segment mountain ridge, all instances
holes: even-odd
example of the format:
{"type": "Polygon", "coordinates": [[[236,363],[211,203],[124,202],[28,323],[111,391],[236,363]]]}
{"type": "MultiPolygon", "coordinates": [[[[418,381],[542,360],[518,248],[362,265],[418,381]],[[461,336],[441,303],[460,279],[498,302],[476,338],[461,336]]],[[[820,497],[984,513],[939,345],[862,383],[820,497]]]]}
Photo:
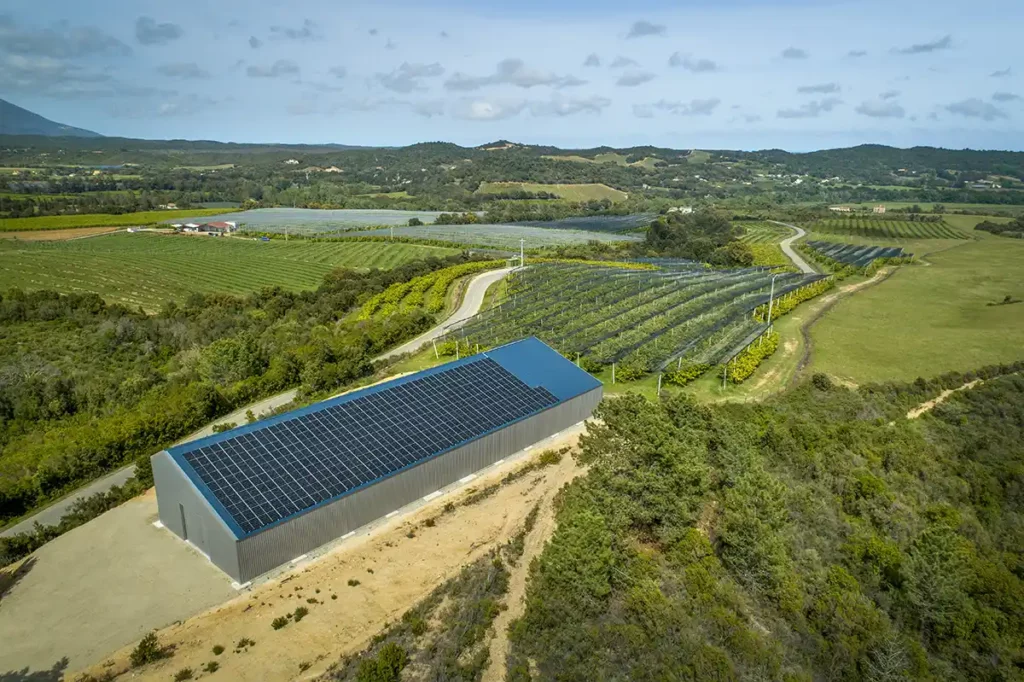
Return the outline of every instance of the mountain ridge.
{"type": "Polygon", "coordinates": [[[104,137],[96,132],[53,121],[33,112],[0,98],[0,135],[38,135],[50,137],[66,137],[99,138],[104,137]]]}

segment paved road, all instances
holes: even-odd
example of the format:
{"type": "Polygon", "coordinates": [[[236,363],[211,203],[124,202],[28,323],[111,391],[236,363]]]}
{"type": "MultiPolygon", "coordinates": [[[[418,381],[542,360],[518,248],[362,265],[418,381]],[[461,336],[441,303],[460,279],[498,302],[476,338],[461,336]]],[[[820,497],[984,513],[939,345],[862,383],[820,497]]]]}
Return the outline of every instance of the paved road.
{"type": "Polygon", "coordinates": [[[792,248],[792,244],[797,240],[806,235],[806,233],[803,229],[793,225],[777,221],[768,221],[770,222],[790,228],[796,231],[796,234],[782,241],[780,245],[783,251],[804,274],[816,274],[816,271],[792,248]]]}
{"type": "Polygon", "coordinates": [[[489,286],[505,277],[514,268],[503,268],[482,273],[473,278],[468,285],[461,306],[444,323],[435,327],[417,338],[379,356],[376,360],[381,360],[398,355],[414,352],[432,340],[461,325],[469,318],[477,313],[482,305],[484,296],[489,286]]]}
{"type": "MultiPolygon", "coordinates": [[[[488,287],[508,274],[513,268],[503,268],[482,273],[473,278],[468,285],[461,306],[446,321],[413,340],[375,358],[379,361],[393,356],[412,352],[464,322],[479,311],[488,287]]],[[[74,502],[85,497],[106,491],[116,485],[121,485],[134,475],[135,467],[133,463],[93,482],[38,513],[1,532],[0,537],[30,531],[36,522],[45,525],[56,525],[74,502]]],[[[258,416],[293,401],[298,389],[291,389],[239,409],[215,420],[205,427],[178,442],[183,443],[212,435],[214,425],[232,422],[239,424],[247,423],[246,414],[250,409],[258,416]]]]}

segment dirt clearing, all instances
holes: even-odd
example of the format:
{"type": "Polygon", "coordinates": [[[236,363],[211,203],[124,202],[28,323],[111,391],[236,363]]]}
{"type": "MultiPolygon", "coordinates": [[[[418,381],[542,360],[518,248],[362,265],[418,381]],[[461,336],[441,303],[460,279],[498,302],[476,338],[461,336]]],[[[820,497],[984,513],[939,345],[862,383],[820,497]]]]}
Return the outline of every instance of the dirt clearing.
{"type": "Polygon", "coordinates": [[[87,666],[111,651],[136,641],[151,628],[161,627],[204,610],[236,595],[229,578],[186,544],[151,523],[158,518],[154,491],[128,502],[46,544],[27,559],[16,580],[7,589],[0,602],[0,680],[4,672],[27,669],[31,671],[50,670],[56,662],[67,656],[71,667],[87,666]]]}
{"type": "MultiPolygon", "coordinates": [[[[465,566],[513,536],[531,510],[579,473],[573,457],[565,455],[560,462],[513,481],[473,504],[464,506],[459,503],[529,461],[522,456],[486,471],[466,486],[348,539],[317,560],[258,585],[229,602],[157,632],[161,644],[175,649],[172,657],[132,672],[132,679],[168,680],[183,667],[198,673],[207,662],[216,661],[222,678],[239,681],[308,679],[322,672],[342,655],[362,650],[373,636],[465,566]],[[286,617],[300,607],[310,610],[299,622],[286,617]],[[270,623],[283,616],[289,624],[275,630],[270,623]],[[226,649],[217,657],[211,651],[216,644],[226,649]],[[237,647],[242,639],[254,640],[254,645],[237,647]],[[444,510],[452,502],[455,509],[444,510]]],[[[89,672],[97,676],[107,671],[126,672],[130,645],[110,656],[107,665],[95,665],[89,672]]],[[[575,444],[583,428],[578,426],[530,450],[530,454],[575,444]]]]}

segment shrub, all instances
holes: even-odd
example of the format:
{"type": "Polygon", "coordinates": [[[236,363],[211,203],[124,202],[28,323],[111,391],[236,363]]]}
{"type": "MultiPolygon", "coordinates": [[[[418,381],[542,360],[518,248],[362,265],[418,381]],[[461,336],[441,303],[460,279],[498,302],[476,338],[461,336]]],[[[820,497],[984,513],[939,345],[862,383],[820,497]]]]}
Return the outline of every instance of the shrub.
{"type": "Polygon", "coordinates": [[[209,673],[216,672],[219,668],[219,663],[215,661],[210,661],[204,666],[203,671],[209,673]]]}
{"type": "Polygon", "coordinates": [[[402,671],[408,663],[408,655],[402,647],[394,643],[388,643],[382,647],[375,658],[364,659],[360,664],[356,676],[357,682],[399,682],[402,671]]]}
{"type": "Polygon", "coordinates": [[[541,466],[549,466],[557,464],[561,461],[563,453],[553,450],[544,450],[537,459],[537,463],[541,466]]]}
{"type": "Polygon", "coordinates": [[[130,655],[130,663],[133,668],[137,668],[160,659],[166,657],[167,653],[160,645],[155,632],[151,632],[143,637],[137,646],[130,655]]]}
{"type": "Polygon", "coordinates": [[[433,527],[437,524],[434,518],[429,518],[424,521],[424,526],[429,527],[427,528],[433,527]]]}
{"type": "Polygon", "coordinates": [[[278,630],[284,627],[288,624],[288,618],[283,616],[279,616],[272,621],[271,625],[274,630],[278,630]]]}
{"type": "Polygon", "coordinates": [[[311,667],[311,663],[307,662],[301,662],[298,667],[299,667],[300,672],[303,672],[307,670],[311,667]]]}
{"type": "Polygon", "coordinates": [[[173,679],[177,682],[181,682],[193,679],[193,672],[191,668],[182,668],[176,672],[173,679]]]}
{"type": "Polygon", "coordinates": [[[337,599],[337,595],[336,594],[332,594],[331,597],[332,600],[336,600],[337,599]]]}
{"type": "Polygon", "coordinates": [[[347,584],[351,587],[355,587],[359,585],[360,585],[360,581],[356,579],[348,579],[347,584]]]}
{"type": "Polygon", "coordinates": [[[829,376],[823,373],[814,373],[812,377],[812,383],[815,388],[822,391],[827,391],[831,389],[833,385],[829,376]]]}
{"type": "Polygon", "coordinates": [[[309,609],[305,607],[299,607],[293,612],[295,622],[299,622],[309,613],[309,609]]]}
{"type": "Polygon", "coordinates": [[[255,641],[251,639],[243,637],[238,642],[236,645],[236,649],[241,649],[255,645],[255,641]]]}
{"type": "Polygon", "coordinates": [[[455,510],[455,506],[453,502],[446,502],[443,508],[444,512],[452,512],[455,510]]]}

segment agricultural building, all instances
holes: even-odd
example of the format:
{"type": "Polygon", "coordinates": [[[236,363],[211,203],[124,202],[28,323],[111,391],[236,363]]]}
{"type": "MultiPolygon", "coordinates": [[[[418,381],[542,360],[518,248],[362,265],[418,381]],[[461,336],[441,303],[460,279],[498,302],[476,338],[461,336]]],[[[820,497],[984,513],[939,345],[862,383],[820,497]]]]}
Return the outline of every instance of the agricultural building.
{"type": "Polygon", "coordinates": [[[240,583],[271,570],[589,417],[602,397],[601,383],[540,341],[531,337],[444,365],[353,392],[317,404],[162,451],[152,457],[160,520],[164,526],[196,547],[240,583]]]}

